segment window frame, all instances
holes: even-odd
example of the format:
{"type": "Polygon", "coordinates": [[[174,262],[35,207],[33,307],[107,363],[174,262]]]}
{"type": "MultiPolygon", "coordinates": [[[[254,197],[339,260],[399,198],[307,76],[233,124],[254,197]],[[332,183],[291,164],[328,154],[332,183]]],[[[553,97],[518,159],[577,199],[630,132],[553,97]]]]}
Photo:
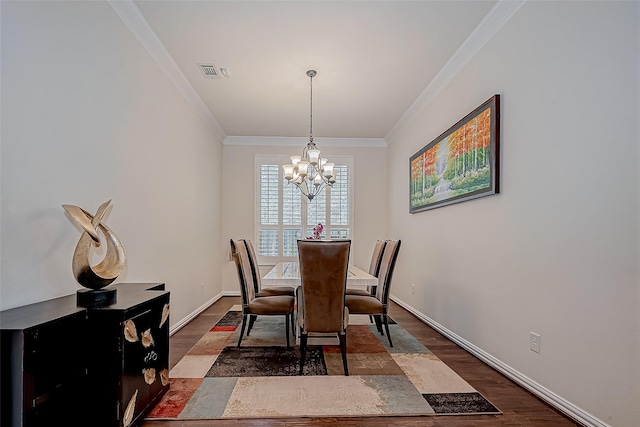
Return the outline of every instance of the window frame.
{"type": "MultiPolygon", "coordinates": [[[[254,162],[254,169],[255,173],[254,184],[254,237],[256,244],[258,265],[274,265],[279,262],[288,261],[298,261],[297,255],[286,257],[282,255],[284,246],[284,228],[298,227],[294,225],[283,225],[283,215],[284,189],[295,184],[287,184],[285,180],[282,165],[290,161],[289,156],[283,155],[270,155],[256,154],[254,162]],[[278,179],[281,184],[278,188],[278,225],[261,225],[261,187],[260,176],[261,165],[278,165],[278,179]],[[278,229],[278,256],[260,256],[260,229],[278,229]]],[[[331,225],[331,196],[325,198],[326,221],[324,223],[324,236],[330,236],[332,228],[348,229],[351,239],[354,234],[354,209],[355,205],[354,182],[354,157],[350,155],[338,156],[329,155],[330,161],[338,165],[343,165],[347,166],[349,177],[348,189],[349,201],[348,215],[350,220],[348,225],[339,224],[331,225]]],[[[301,229],[303,238],[308,235],[306,230],[313,228],[316,224],[307,224],[308,215],[307,208],[308,201],[299,190],[295,189],[300,195],[302,201],[301,212],[301,229]]],[[[332,188],[324,188],[329,190],[329,195],[332,188]]]]}

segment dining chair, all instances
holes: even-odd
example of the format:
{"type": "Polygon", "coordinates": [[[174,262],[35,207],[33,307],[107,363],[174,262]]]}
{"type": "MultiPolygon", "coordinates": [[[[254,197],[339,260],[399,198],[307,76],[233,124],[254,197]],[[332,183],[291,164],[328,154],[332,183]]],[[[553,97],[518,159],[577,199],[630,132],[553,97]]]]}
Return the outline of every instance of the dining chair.
{"type": "MultiPolygon", "coordinates": [[[[378,277],[380,267],[382,258],[383,251],[386,244],[386,240],[377,240],[375,244],[370,263],[369,270],[369,274],[375,277],[378,277]]],[[[347,288],[346,293],[348,295],[360,295],[367,296],[376,294],[377,286],[367,286],[367,289],[351,288],[347,288]]]]}
{"type": "Polygon", "coordinates": [[[385,328],[390,347],[393,347],[388,324],[388,302],[393,274],[401,243],[401,240],[387,240],[383,253],[378,278],[379,284],[375,295],[346,295],[345,299],[345,303],[350,314],[368,314],[374,317],[378,330],[383,336],[382,322],[385,328]]]}
{"type": "Polygon", "coordinates": [[[255,293],[257,297],[284,295],[295,296],[295,287],[287,286],[271,286],[264,288],[262,286],[262,278],[259,269],[259,267],[255,250],[251,240],[247,239],[243,239],[246,245],[249,255],[253,277],[255,293]]]}
{"type": "MultiPolygon", "coordinates": [[[[287,295],[295,297],[295,288],[288,286],[273,286],[265,288],[262,288],[261,276],[256,254],[251,240],[247,239],[241,239],[244,241],[247,248],[253,279],[254,288],[256,297],[287,295]]],[[[247,336],[249,336],[254,324],[257,319],[257,315],[250,315],[247,332],[247,336]]]]}
{"type": "Polygon", "coordinates": [[[290,348],[290,324],[293,328],[293,318],[295,298],[289,295],[278,295],[257,297],[255,291],[253,276],[248,248],[244,240],[240,239],[230,239],[231,250],[237,269],[242,298],[242,310],[243,316],[241,329],[237,347],[240,347],[249,316],[255,316],[254,319],[260,315],[285,315],[285,320],[286,338],[287,348],[290,348]]]}
{"type": "Polygon", "coordinates": [[[300,331],[300,376],[303,372],[308,338],[309,333],[338,334],[343,363],[344,373],[348,376],[348,368],[346,352],[346,330],[348,322],[348,312],[345,307],[345,293],[351,244],[351,240],[298,240],[298,252],[301,283],[298,296],[299,296],[298,306],[303,308],[298,313],[298,324],[300,331]]]}

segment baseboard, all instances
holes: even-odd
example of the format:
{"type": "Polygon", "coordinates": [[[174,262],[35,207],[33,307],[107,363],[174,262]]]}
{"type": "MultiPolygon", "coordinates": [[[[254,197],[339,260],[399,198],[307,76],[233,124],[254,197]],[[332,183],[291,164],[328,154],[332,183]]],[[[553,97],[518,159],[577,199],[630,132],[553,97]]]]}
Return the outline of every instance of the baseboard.
{"type": "Polygon", "coordinates": [[[221,296],[225,296],[240,297],[241,295],[240,291],[223,291],[221,294],[221,296]]]}
{"type": "Polygon", "coordinates": [[[395,296],[391,295],[390,298],[395,302],[413,314],[419,319],[490,366],[515,382],[575,421],[587,427],[611,427],[611,426],[575,405],[506,364],[438,323],[395,296]]]}
{"type": "Polygon", "coordinates": [[[170,336],[175,333],[187,324],[205,310],[221,298],[227,296],[241,296],[240,291],[223,291],[218,294],[206,302],[198,308],[175,324],[171,327],[169,332],[170,336]]]}
{"type": "Polygon", "coordinates": [[[219,293],[211,299],[206,302],[194,311],[178,322],[171,327],[169,331],[169,335],[171,336],[174,334],[205,310],[225,295],[223,293],[219,293]]]}

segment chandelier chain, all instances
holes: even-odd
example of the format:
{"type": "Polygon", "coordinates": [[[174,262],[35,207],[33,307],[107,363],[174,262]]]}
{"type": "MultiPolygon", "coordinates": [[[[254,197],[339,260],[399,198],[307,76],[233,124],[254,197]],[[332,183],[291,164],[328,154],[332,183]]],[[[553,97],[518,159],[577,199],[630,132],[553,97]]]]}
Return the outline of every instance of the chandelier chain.
{"type": "Polygon", "coordinates": [[[311,74],[310,77],[310,141],[313,141],[313,90],[312,86],[313,82],[313,74],[311,74]]]}

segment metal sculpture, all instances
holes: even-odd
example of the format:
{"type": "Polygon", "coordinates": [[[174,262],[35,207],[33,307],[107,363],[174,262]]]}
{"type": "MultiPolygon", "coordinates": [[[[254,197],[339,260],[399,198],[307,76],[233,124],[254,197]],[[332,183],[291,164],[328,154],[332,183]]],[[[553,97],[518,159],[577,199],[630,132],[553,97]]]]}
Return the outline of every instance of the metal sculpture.
{"type": "Polygon", "coordinates": [[[72,223],[80,227],[83,231],[73,254],[72,265],[73,274],[78,283],[87,288],[94,290],[100,290],[114,281],[124,269],[126,258],[122,244],[114,232],[102,222],[102,221],[111,199],[99,206],[95,216],[77,206],[65,204],[61,205],[68,215],[72,223]],[[92,246],[97,247],[101,246],[99,231],[106,237],[106,254],[101,262],[92,267],[89,262],[89,253],[92,246]]]}

